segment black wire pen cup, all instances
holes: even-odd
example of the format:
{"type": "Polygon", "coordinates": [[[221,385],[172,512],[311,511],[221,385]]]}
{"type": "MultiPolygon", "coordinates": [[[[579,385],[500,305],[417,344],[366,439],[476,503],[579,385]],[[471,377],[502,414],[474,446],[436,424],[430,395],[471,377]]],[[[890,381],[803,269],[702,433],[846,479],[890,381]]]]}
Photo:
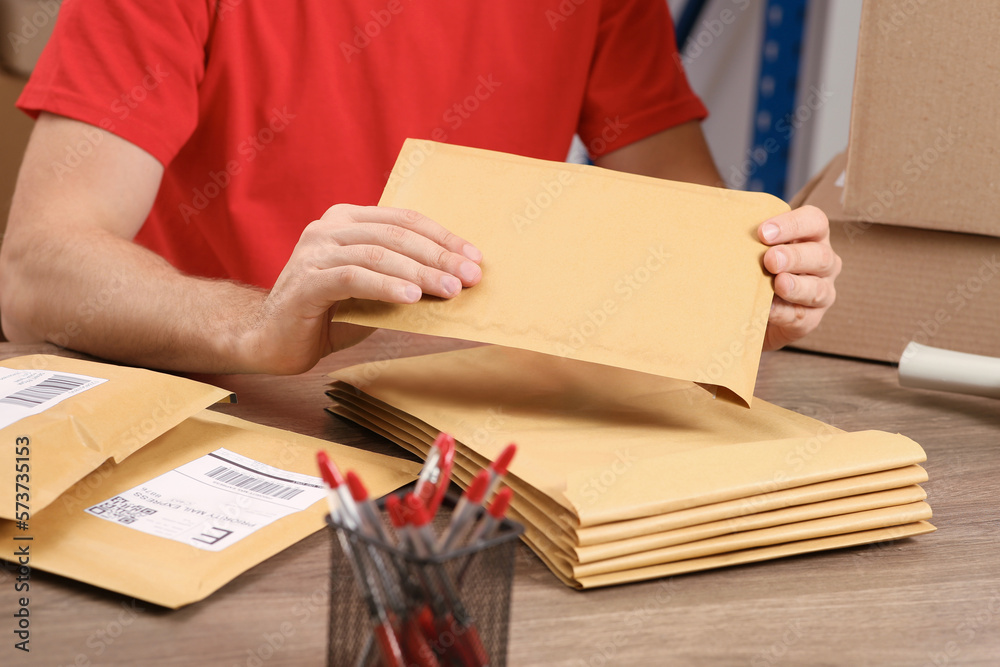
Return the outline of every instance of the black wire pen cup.
{"type": "MultiPolygon", "coordinates": [[[[517,539],[523,532],[523,526],[506,518],[491,537],[475,544],[463,545],[423,559],[411,553],[385,516],[383,501],[378,504],[392,544],[355,530],[327,516],[335,543],[332,550],[328,659],[330,667],[371,667],[400,664],[409,667],[470,667],[506,665],[511,596],[517,539]],[[403,658],[399,663],[390,659],[395,650],[403,658]]],[[[450,520],[453,504],[445,500],[432,524],[442,529],[450,520]]]]}

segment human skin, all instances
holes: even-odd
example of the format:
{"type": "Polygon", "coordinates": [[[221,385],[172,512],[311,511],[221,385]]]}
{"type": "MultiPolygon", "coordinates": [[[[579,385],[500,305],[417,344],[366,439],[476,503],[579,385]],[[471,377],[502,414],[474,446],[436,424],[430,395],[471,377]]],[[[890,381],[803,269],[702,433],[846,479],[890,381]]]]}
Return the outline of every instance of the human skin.
{"type": "MultiPolygon", "coordinates": [[[[362,340],[371,329],[329,321],[339,302],[350,297],[411,304],[425,294],[449,298],[481,281],[481,254],[474,246],[416,211],[337,204],[306,227],[272,290],[264,290],[230,281],[185,276],[158,255],[132,242],[154,204],[164,167],[146,151],[102,129],[44,112],[35,125],[23,162],[0,255],[0,315],[4,334],[13,342],[49,341],[106,359],[155,368],[189,372],[294,374],[310,369],[324,356],[362,340]],[[86,161],[54,184],[49,166],[60,158],[66,145],[74,145],[96,130],[104,135],[86,161]]],[[[764,255],[764,267],[775,275],[775,297],[765,338],[765,349],[777,348],[813,330],[832,301],[840,261],[829,245],[828,219],[817,209],[806,206],[763,223],[758,230],[762,242],[771,246],[764,255]]],[[[597,159],[598,166],[674,180],[721,185],[698,122],[692,121],[644,139],[597,159]]]]}

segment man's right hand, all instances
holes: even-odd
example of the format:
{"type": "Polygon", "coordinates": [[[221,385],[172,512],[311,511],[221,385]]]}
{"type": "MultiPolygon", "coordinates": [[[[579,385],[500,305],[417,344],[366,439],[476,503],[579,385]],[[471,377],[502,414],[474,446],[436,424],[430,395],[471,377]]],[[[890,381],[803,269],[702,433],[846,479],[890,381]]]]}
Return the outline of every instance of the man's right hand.
{"type": "Polygon", "coordinates": [[[131,241],[151,211],[164,169],[150,154],[117,136],[78,121],[43,113],[36,124],[23,163],[0,256],[0,311],[4,332],[12,342],[48,341],[110,360],[178,371],[292,373],[310,369],[322,356],[362,339],[370,330],[329,322],[338,301],[351,297],[406,303],[419,300],[421,292],[447,298],[482,279],[479,251],[431,220],[412,211],[337,205],[307,227],[271,292],[228,281],[210,280],[184,275],[160,257],[131,241]],[[51,166],[62,160],[67,146],[88,142],[93,150],[78,166],[54,180],[51,166]]]}
{"type": "Polygon", "coordinates": [[[338,204],[327,210],[321,219],[310,224],[304,231],[289,260],[248,329],[241,347],[248,367],[260,362],[268,372],[293,373],[310,369],[321,357],[360,341],[372,331],[366,327],[330,322],[338,302],[350,297],[396,303],[415,303],[423,293],[449,299],[482,279],[480,250],[420,213],[411,210],[338,204]]]}

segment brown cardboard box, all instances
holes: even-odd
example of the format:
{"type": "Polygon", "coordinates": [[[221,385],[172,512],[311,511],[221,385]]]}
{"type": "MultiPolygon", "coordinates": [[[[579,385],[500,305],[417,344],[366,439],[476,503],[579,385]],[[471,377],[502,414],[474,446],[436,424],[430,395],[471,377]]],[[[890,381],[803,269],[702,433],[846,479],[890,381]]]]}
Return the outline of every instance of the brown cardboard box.
{"type": "Polygon", "coordinates": [[[1000,123],[996,113],[1000,92],[996,84],[1000,63],[1000,42],[996,38],[1000,17],[1000,3],[990,0],[904,0],[897,2],[866,0],[863,10],[853,100],[844,205],[845,213],[887,224],[1000,236],[1000,161],[1000,123]]]}
{"type": "Polygon", "coordinates": [[[0,71],[0,125],[3,129],[0,133],[0,239],[5,229],[17,176],[30,133],[34,123],[29,117],[13,106],[26,81],[0,71]]]}
{"type": "Polygon", "coordinates": [[[937,347],[1000,357],[1000,238],[871,223],[870,218],[846,213],[841,203],[845,155],[841,154],[796,196],[791,205],[813,204],[826,212],[831,222],[831,239],[835,250],[843,259],[843,272],[837,280],[837,300],[817,330],[797,343],[798,348],[897,363],[907,342],[911,340],[937,347]]]}

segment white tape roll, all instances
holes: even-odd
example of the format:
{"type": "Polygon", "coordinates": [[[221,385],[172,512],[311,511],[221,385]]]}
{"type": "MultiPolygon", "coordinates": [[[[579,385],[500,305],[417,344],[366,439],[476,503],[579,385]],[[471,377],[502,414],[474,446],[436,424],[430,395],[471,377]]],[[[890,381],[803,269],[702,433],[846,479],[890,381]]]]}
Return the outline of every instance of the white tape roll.
{"type": "Polygon", "coordinates": [[[941,349],[910,342],[905,349],[899,363],[899,381],[902,386],[977,395],[1000,399],[1000,358],[989,357],[941,349]]]}

